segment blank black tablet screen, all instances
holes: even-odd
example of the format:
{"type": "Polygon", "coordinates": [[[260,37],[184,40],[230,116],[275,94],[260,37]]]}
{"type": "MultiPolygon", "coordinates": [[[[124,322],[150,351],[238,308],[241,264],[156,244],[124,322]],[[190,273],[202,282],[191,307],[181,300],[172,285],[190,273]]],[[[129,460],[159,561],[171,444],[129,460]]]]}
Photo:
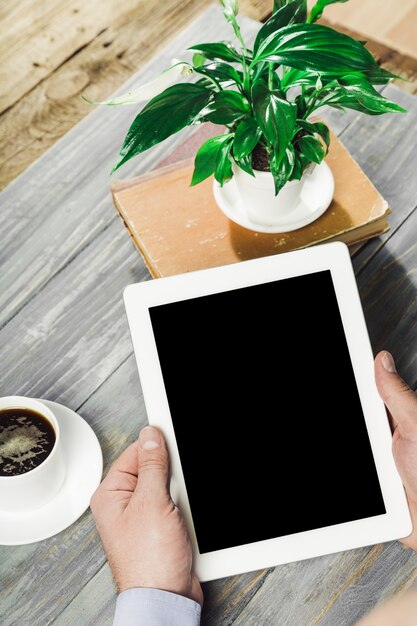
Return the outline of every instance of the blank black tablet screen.
{"type": "Polygon", "coordinates": [[[330,272],[321,272],[152,307],[150,313],[200,551],[204,553],[382,514],[385,509],[330,272]]]}

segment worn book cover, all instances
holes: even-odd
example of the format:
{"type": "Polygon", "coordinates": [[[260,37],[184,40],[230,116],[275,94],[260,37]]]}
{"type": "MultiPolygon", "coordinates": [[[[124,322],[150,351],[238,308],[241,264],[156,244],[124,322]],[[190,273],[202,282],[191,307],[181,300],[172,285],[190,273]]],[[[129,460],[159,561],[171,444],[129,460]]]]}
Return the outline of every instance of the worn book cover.
{"type": "Polygon", "coordinates": [[[112,185],[114,203],[134,242],[144,259],[153,277],[167,276],[303,248],[318,243],[339,240],[351,245],[388,231],[387,216],[390,211],[386,202],[336,136],[332,133],[330,150],[326,160],[332,171],[335,179],[335,189],[334,198],[329,208],[318,220],[307,226],[289,233],[267,234],[252,232],[232,222],[224,216],[215,203],[212,190],[213,182],[211,178],[194,187],[189,187],[193,169],[193,155],[206,138],[220,132],[210,125],[204,125],[179,147],[154,170],[149,173],[127,181],[115,181],[112,185]]]}

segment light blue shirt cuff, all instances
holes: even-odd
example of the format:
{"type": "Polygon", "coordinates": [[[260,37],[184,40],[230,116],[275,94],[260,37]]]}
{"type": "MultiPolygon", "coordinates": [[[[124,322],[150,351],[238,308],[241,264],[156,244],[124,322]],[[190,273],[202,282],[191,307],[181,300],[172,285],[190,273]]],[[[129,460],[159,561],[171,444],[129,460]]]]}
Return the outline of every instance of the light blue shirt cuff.
{"type": "Polygon", "coordinates": [[[116,608],[113,626],[199,626],[200,622],[201,608],[197,602],[174,593],[151,588],[131,588],[120,593],[117,599],[116,608]]]}

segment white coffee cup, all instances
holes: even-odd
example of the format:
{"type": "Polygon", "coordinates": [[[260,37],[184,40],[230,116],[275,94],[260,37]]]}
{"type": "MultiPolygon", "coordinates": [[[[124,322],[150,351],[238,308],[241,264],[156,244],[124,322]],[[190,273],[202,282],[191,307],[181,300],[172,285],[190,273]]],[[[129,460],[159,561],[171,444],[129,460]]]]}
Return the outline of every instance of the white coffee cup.
{"type": "Polygon", "coordinates": [[[15,408],[32,410],[44,417],[53,427],[55,434],[55,443],[49,455],[36,467],[22,474],[13,476],[0,476],[0,510],[8,512],[19,512],[23,513],[42,506],[54,497],[61,487],[65,477],[65,465],[62,450],[59,424],[53,412],[44,404],[38,400],[19,396],[0,397],[0,411],[15,408]]]}

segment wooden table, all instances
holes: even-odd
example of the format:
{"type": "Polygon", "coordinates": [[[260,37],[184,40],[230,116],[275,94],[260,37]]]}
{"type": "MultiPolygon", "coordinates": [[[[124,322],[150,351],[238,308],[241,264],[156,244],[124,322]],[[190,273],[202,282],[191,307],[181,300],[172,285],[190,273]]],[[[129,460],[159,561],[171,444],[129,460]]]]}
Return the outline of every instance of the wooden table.
{"type": "MultiPolygon", "coordinates": [[[[60,401],[79,412],[93,427],[103,447],[106,470],[147,421],[122,301],[122,290],[127,284],[150,278],[112,206],[109,191],[109,171],[134,111],[130,108],[95,109],[2,192],[0,270],[0,395],[20,394],[60,401]]],[[[370,242],[353,259],[374,350],[385,347],[394,351],[400,371],[415,388],[417,383],[417,245],[417,180],[416,176],[417,98],[390,85],[385,93],[410,110],[407,115],[375,117],[327,112],[333,127],[392,206],[391,232],[370,242]]],[[[417,555],[394,542],[238,576],[205,585],[204,624],[251,626],[351,625],[382,598],[412,585],[417,575],[417,555]]],[[[111,625],[116,594],[91,515],[88,511],[71,528],[48,540],[28,546],[0,548],[0,623],[4,626],[86,625],[111,625]]],[[[129,86],[152,77],[197,40],[227,38],[230,33],[216,9],[208,9],[129,82],[129,86]]],[[[183,133],[125,166],[124,178],[150,169],[183,137],[183,133]]],[[[249,36],[257,25],[246,19],[243,30],[249,36]]]]}

